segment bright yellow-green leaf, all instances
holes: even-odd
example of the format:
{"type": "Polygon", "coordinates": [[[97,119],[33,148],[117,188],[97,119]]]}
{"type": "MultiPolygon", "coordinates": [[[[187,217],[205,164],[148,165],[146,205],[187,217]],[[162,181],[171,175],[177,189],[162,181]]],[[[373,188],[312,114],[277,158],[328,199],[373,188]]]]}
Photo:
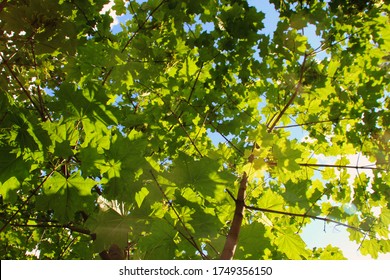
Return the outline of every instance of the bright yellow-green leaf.
{"type": "Polygon", "coordinates": [[[377,240],[373,239],[367,240],[367,239],[362,242],[362,244],[360,250],[363,255],[371,255],[374,259],[378,258],[378,254],[380,250],[380,247],[377,240]]]}
{"type": "Polygon", "coordinates": [[[328,66],[328,73],[329,77],[334,77],[335,74],[340,64],[340,61],[337,59],[331,59],[328,66]]]}
{"type": "Polygon", "coordinates": [[[145,198],[149,193],[148,189],[144,187],[142,187],[140,191],[135,194],[135,200],[137,204],[138,207],[140,208],[145,198]]]}
{"type": "Polygon", "coordinates": [[[278,210],[283,210],[284,208],[285,202],[283,198],[283,197],[269,189],[266,189],[263,194],[257,203],[259,207],[267,209],[278,210]]]}
{"type": "Polygon", "coordinates": [[[277,240],[276,238],[275,243],[277,246],[279,251],[283,252],[290,259],[294,260],[305,259],[307,258],[309,254],[307,250],[306,249],[306,245],[299,235],[289,231],[287,231],[287,232],[279,234],[277,240]]]}
{"type": "Polygon", "coordinates": [[[382,208],[381,210],[380,219],[382,223],[386,226],[388,226],[390,223],[390,210],[386,208],[382,208]]]}
{"type": "Polygon", "coordinates": [[[16,177],[12,177],[3,183],[0,182],[0,195],[2,195],[3,199],[7,202],[15,203],[17,198],[16,194],[15,196],[15,191],[20,187],[20,183],[16,177]]]}

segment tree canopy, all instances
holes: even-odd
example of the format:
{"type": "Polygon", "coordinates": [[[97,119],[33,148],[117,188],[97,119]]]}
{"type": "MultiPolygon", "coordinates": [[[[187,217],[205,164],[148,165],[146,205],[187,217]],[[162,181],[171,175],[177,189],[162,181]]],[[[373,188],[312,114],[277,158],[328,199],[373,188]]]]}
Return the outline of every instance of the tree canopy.
{"type": "Polygon", "coordinates": [[[0,4],[0,90],[0,255],[2,259],[220,259],[344,259],[343,251],[333,246],[309,248],[300,236],[303,228],[316,219],[332,226],[347,228],[350,239],[360,245],[360,253],[377,258],[379,253],[389,253],[390,195],[390,114],[389,79],[390,55],[389,2],[383,1],[269,0],[278,14],[276,30],[271,34],[264,32],[264,14],[244,0],[180,0],[114,1],[113,10],[119,15],[124,15],[119,33],[111,30],[113,18],[101,9],[109,0],[3,0],[0,4]],[[316,37],[313,42],[307,34],[310,29],[316,37]]]}

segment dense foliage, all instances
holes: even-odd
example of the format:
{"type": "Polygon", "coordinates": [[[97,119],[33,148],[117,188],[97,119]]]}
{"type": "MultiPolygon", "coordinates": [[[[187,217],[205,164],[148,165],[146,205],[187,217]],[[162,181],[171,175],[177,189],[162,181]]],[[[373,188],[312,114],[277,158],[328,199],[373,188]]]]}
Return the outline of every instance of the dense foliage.
{"type": "Polygon", "coordinates": [[[389,197],[390,113],[389,80],[390,38],[388,1],[271,0],[279,16],[275,32],[271,35],[263,31],[264,14],[244,0],[182,0],[114,1],[113,11],[124,16],[119,33],[111,30],[112,17],[101,10],[108,0],[3,0],[0,4],[0,72],[0,255],[2,259],[84,259],[115,258],[146,259],[276,259],[343,259],[343,252],[330,245],[324,248],[308,248],[298,233],[314,219],[321,219],[330,226],[347,227],[351,240],[359,244],[361,253],[377,257],[379,253],[390,252],[389,229],[390,220],[389,197]],[[306,34],[311,29],[319,41],[311,40],[306,34]]]}

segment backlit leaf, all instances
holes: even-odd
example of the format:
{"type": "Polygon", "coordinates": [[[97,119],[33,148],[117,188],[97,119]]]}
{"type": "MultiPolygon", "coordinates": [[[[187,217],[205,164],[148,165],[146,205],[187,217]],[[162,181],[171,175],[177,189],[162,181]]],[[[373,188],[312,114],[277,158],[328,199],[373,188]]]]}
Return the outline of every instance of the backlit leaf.
{"type": "Polygon", "coordinates": [[[274,240],[278,248],[281,252],[285,253],[288,258],[291,259],[295,260],[302,259],[306,259],[308,256],[308,252],[306,249],[306,245],[305,243],[300,236],[294,233],[290,232],[286,232],[284,233],[280,233],[278,239],[274,240]]]}

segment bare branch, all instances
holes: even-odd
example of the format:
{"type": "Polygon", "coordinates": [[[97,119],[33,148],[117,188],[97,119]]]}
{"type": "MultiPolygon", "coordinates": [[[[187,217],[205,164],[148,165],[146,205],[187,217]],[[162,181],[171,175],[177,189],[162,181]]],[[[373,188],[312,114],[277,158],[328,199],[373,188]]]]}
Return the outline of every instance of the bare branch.
{"type": "Polygon", "coordinates": [[[325,120],[321,121],[317,121],[309,122],[301,124],[290,125],[280,126],[275,126],[274,129],[285,129],[304,126],[312,125],[322,123],[328,123],[332,122],[332,123],[341,121],[346,120],[351,120],[355,118],[345,118],[343,119],[325,120]]]}
{"type": "Polygon", "coordinates": [[[355,169],[360,170],[358,169],[374,170],[378,170],[383,171],[386,169],[378,168],[379,167],[361,166],[344,165],[326,164],[319,164],[301,163],[297,163],[301,166],[312,167],[323,167],[340,168],[355,169]]]}
{"type": "MultiPolygon", "coordinates": [[[[363,230],[353,226],[347,225],[349,224],[342,223],[332,219],[320,217],[312,215],[306,214],[301,214],[288,212],[269,209],[257,207],[249,206],[245,204],[244,203],[244,207],[247,209],[264,212],[269,213],[285,215],[296,217],[309,218],[317,220],[321,220],[327,222],[333,223],[352,229],[360,232],[364,232],[363,230]]],[[[234,201],[238,202],[234,198],[233,194],[228,190],[227,191],[234,201]]]]}

